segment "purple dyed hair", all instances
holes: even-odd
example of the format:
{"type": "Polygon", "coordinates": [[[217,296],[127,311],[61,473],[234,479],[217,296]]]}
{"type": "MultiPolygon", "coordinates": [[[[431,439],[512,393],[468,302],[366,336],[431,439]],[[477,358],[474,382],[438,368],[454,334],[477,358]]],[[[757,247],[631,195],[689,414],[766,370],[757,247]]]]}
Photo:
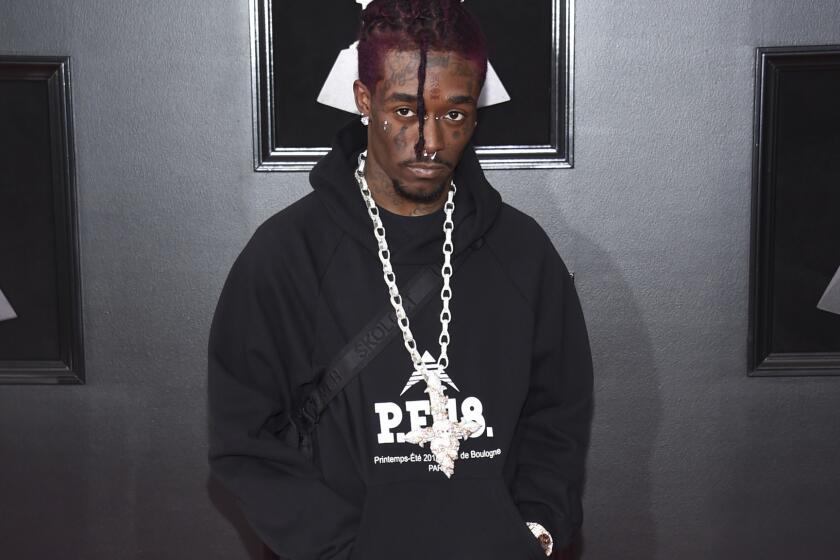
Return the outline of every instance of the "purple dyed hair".
{"type": "Polygon", "coordinates": [[[415,147],[416,157],[421,158],[425,143],[423,122],[425,118],[424,94],[428,51],[456,52],[468,60],[473,61],[479,68],[479,86],[483,86],[487,67],[487,51],[486,40],[476,19],[463,5],[461,0],[373,0],[362,13],[358,49],[359,78],[371,92],[375,92],[376,84],[384,78],[382,63],[385,54],[392,50],[420,50],[420,63],[418,69],[418,104],[419,138],[415,147]]]}

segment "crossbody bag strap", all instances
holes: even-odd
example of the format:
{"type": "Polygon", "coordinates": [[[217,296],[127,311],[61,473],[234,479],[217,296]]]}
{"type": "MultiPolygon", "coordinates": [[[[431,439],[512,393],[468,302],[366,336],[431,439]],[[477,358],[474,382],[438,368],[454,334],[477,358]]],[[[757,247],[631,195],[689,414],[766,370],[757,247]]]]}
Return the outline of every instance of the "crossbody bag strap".
{"type": "MultiPolygon", "coordinates": [[[[330,401],[346,387],[356,376],[400,331],[395,313],[389,302],[386,310],[380,313],[371,321],[339,351],[317,383],[302,402],[295,419],[299,437],[299,447],[310,460],[314,457],[310,435],[330,401]],[[358,344],[364,340],[377,340],[372,348],[367,344],[358,344]]],[[[442,285],[441,271],[432,266],[425,266],[400,291],[406,315],[410,318],[420,308],[431,299],[431,294],[439,292],[442,285]]],[[[453,263],[453,273],[464,263],[473,250],[480,248],[484,241],[482,236],[471,244],[453,263]]]]}

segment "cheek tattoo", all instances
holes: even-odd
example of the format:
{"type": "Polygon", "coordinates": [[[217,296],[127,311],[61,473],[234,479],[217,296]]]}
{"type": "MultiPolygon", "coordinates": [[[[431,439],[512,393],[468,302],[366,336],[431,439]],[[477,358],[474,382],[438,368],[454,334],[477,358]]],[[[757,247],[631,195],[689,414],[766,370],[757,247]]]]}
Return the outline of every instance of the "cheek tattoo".
{"type": "Polygon", "coordinates": [[[395,136],[394,140],[394,144],[397,149],[401,150],[405,149],[407,145],[406,134],[408,128],[405,124],[401,128],[399,133],[395,136]]]}

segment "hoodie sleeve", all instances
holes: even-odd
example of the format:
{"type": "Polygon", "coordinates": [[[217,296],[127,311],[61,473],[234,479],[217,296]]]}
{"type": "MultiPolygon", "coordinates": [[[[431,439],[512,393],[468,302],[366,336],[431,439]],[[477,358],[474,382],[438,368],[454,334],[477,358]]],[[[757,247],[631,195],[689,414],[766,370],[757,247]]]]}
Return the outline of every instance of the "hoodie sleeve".
{"type": "Polygon", "coordinates": [[[535,304],[535,326],[529,389],[520,420],[521,438],[516,472],[512,489],[513,498],[524,519],[542,524],[554,539],[554,549],[563,549],[569,544],[573,533],[582,524],[582,508],[581,497],[586,449],[588,445],[592,408],[593,377],[590,347],[582,309],[570,274],[548,237],[543,237],[547,245],[535,304]]]}
{"type": "Polygon", "coordinates": [[[307,362],[309,316],[302,296],[299,267],[287,267],[275,256],[269,257],[254,235],[235,261],[223,287],[211,324],[208,347],[209,462],[212,474],[235,496],[255,532],[276,554],[291,560],[347,560],[350,556],[361,513],[357,507],[340,496],[325,483],[320,469],[284,440],[280,432],[291,414],[294,390],[300,384],[293,374],[300,374],[307,362]]]}

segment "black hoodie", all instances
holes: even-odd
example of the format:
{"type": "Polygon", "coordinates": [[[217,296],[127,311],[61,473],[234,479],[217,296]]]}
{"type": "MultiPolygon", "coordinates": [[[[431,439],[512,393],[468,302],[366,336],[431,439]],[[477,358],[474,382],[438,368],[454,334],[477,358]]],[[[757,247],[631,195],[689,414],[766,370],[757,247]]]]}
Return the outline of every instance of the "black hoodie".
{"type": "MultiPolygon", "coordinates": [[[[581,522],[581,490],[592,403],[592,365],[584,319],[572,279],[549,238],[532,218],[506,204],[485,178],[473,149],[468,146],[455,172],[454,259],[470,245],[473,249],[453,275],[447,393],[451,418],[476,420],[485,428],[461,443],[452,478],[437,469],[428,449],[400,439],[410,429],[431,424],[425,382],[408,383],[414,368],[400,332],[329,405],[316,429],[316,455],[313,463],[285,440],[286,427],[299,397],[325,369],[334,355],[389,303],[371,220],[353,176],[357,156],[366,144],[365,129],[356,122],[339,132],[331,152],[317,164],[309,176],[314,191],[261,223],[231,268],[216,308],[209,337],[208,378],[211,472],[235,495],[254,530],[281,558],[295,560],[534,560],[546,557],[525,523],[532,520],[545,526],[561,549],[581,522]]],[[[402,286],[425,264],[442,265],[443,210],[421,217],[402,217],[380,209],[398,285],[402,286]]],[[[441,301],[435,292],[409,323],[421,354],[439,355],[441,301]]]]}

